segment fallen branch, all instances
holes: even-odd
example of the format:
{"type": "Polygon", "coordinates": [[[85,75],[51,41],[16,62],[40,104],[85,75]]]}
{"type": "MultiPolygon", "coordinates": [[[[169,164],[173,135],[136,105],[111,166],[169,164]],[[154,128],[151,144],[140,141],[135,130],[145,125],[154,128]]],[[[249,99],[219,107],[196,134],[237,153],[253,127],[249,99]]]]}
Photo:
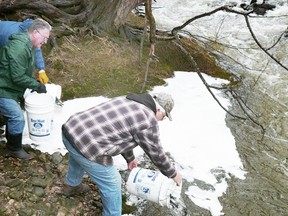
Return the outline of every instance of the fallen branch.
{"type": "MultiPolygon", "coordinates": [[[[232,95],[232,96],[237,102],[241,108],[242,110],[249,119],[254,123],[259,126],[262,130],[262,133],[264,137],[264,135],[266,130],[265,129],[261,124],[254,120],[246,110],[243,105],[242,103],[243,101],[238,95],[235,91],[231,90],[229,90],[231,95],[232,95]]],[[[246,107],[247,107],[245,103],[244,103],[246,107]]]]}

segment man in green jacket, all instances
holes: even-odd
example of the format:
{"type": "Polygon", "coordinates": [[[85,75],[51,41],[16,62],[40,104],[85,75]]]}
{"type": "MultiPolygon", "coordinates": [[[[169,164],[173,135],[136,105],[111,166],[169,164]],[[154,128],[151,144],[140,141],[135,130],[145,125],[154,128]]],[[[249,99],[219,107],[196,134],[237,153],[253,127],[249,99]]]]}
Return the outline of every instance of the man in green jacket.
{"type": "Polygon", "coordinates": [[[7,148],[10,155],[22,159],[28,160],[33,158],[33,155],[27,153],[22,146],[22,136],[25,124],[24,115],[19,103],[23,97],[24,93],[27,88],[34,90],[38,93],[46,93],[46,88],[44,84],[37,82],[34,76],[35,59],[33,49],[36,48],[40,48],[43,44],[47,43],[52,28],[47,22],[42,19],[36,19],[29,28],[28,31],[11,36],[10,42],[0,49],[0,114],[2,114],[6,120],[5,134],[7,141],[7,148]]]}

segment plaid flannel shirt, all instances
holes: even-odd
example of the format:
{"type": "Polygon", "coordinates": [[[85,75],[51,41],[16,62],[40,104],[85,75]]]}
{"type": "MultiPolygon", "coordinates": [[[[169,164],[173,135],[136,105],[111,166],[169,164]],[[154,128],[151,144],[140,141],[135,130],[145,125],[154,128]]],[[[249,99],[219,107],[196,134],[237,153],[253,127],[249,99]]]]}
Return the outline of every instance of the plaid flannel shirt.
{"type": "Polygon", "coordinates": [[[122,154],[126,161],[128,163],[134,160],[133,148],[139,145],[163,174],[170,178],[176,177],[176,170],[165,153],[160,142],[158,122],[154,112],[146,106],[134,101],[127,99],[124,97],[118,97],[82,112],[72,115],[62,127],[63,134],[80,153],[89,160],[108,166],[113,165],[113,161],[112,156],[122,154]]]}

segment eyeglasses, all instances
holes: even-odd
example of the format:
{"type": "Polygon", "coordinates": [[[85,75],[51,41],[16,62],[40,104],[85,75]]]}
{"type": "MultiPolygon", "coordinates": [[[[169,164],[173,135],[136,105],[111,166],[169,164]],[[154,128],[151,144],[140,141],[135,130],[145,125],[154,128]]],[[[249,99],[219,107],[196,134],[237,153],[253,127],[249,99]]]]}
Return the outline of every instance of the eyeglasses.
{"type": "Polygon", "coordinates": [[[37,30],[36,30],[40,35],[41,36],[46,40],[47,40],[49,39],[50,38],[43,35],[37,30]]]}

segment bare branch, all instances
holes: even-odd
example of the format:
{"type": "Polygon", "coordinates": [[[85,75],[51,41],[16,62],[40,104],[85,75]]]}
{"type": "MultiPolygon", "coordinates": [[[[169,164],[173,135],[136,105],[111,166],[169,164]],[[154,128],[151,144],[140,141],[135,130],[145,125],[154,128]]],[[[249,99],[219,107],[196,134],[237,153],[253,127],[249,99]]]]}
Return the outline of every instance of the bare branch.
{"type": "MultiPolygon", "coordinates": [[[[149,23],[150,29],[150,38],[149,36],[150,42],[150,47],[149,56],[147,60],[145,72],[145,77],[144,82],[142,86],[141,92],[143,92],[144,91],[147,80],[149,70],[149,66],[151,61],[159,61],[159,58],[155,55],[156,37],[156,25],[154,17],[151,10],[152,4],[151,0],[146,0],[145,7],[145,21],[149,23]]],[[[146,28],[146,25],[145,26],[146,28]]]]}
{"type": "Polygon", "coordinates": [[[216,8],[216,9],[209,12],[198,15],[188,20],[183,24],[180,26],[176,27],[171,31],[172,35],[176,35],[178,31],[179,31],[184,28],[189,24],[194,21],[200,18],[201,18],[212,15],[213,14],[218,12],[219,11],[223,11],[223,10],[225,11],[234,13],[242,15],[246,15],[251,13],[252,12],[244,13],[237,11],[233,10],[227,6],[221,6],[223,7],[216,8]]]}
{"type": "MultiPolygon", "coordinates": [[[[264,136],[266,130],[265,129],[262,125],[252,118],[248,112],[247,112],[242,103],[243,101],[238,95],[235,91],[231,90],[230,91],[230,92],[232,96],[238,103],[242,110],[245,114],[250,120],[261,128],[263,136],[264,136]]],[[[245,105],[246,107],[246,104],[245,105]]]]}
{"type": "Polygon", "coordinates": [[[197,71],[196,71],[201,80],[206,87],[209,92],[215,100],[223,110],[229,114],[234,117],[239,118],[243,120],[245,120],[245,118],[240,116],[235,115],[230,112],[222,105],[214,94],[211,90],[209,86],[204,78],[201,73],[198,67],[196,62],[194,60],[190,53],[180,44],[176,42],[174,42],[176,46],[178,46],[182,51],[188,55],[192,63],[194,64],[195,68],[198,68],[197,71]]]}
{"type": "Polygon", "coordinates": [[[285,66],[280,62],[272,55],[265,49],[264,49],[260,43],[257,39],[251,27],[247,16],[244,16],[245,18],[246,23],[251,35],[256,43],[260,48],[262,50],[271,58],[282,67],[286,70],[288,70],[288,68],[285,66]]]}
{"type": "MultiPolygon", "coordinates": [[[[172,35],[176,35],[180,30],[184,28],[189,24],[194,21],[200,18],[206,17],[218,12],[219,11],[223,11],[223,10],[231,13],[235,13],[244,16],[247,26],[252,37],[261,50],[262,50],[271,58],[282,67],[286,70],[288,70],[288,68],[279,61],[271,54],[266,50],[272,49],[271,48],[271,47],[268,49],[264,49],[263,47],[257,39],[251,27],[248,19],[248,15],[252,13],[253,11],[245,13],[234,10],[230,8],[228,7],[230,6],[224,6],[220,7],[215,9],[215,10],[205,13],[201,14],[190,19],[180,26],[176,27],[171,31],[172,33],[172,35]]],[[[279,41],[281,37],[277,40],[279,41]]],[[[274,43],[274,45],[272,47],[276,45],[274,43]]],[[[284,33],[281,35],[282,36],[284,33]]]]}

